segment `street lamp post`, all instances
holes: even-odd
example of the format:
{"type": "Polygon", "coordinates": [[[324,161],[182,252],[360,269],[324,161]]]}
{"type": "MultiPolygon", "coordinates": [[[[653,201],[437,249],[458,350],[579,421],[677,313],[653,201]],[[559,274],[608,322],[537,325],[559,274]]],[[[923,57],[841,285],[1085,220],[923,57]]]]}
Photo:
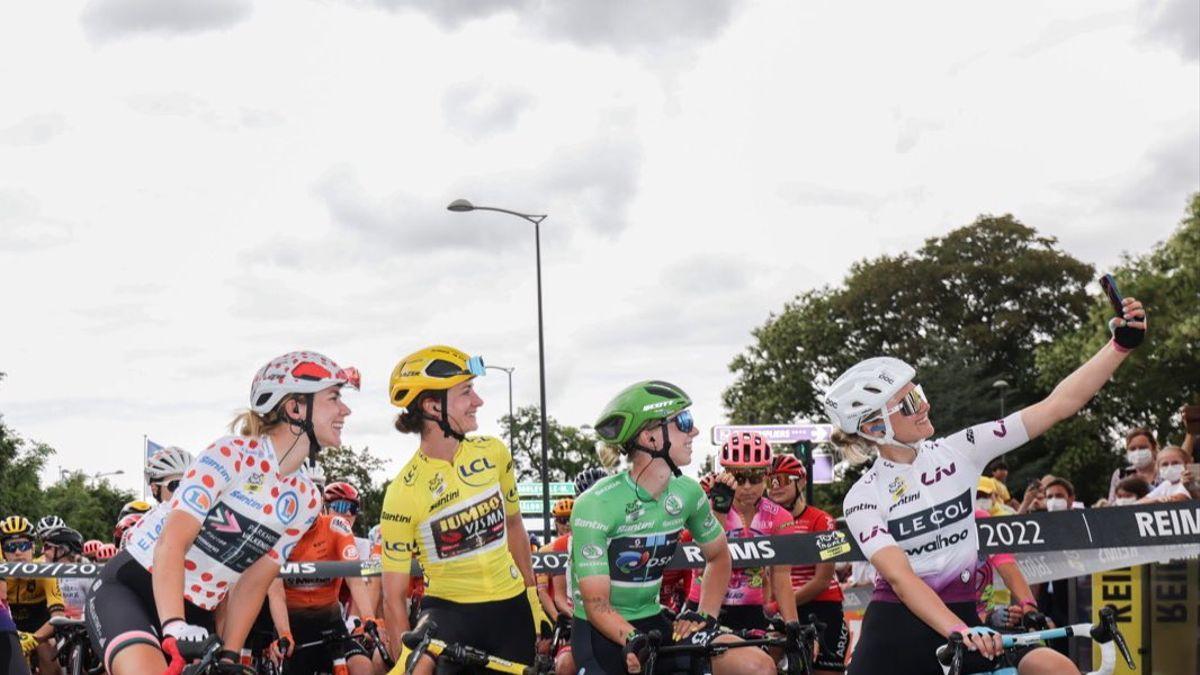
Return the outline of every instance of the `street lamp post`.
{"type": "Polygon", "coordinates": [[[512,376],[515,367],[485,365],[485,369],[490,369],[499,370],[506,373],[508,380],[508,403],[509,437],[508,441],[510,452],[512,451],[515,431],[515,419],[513,411],[513,399],[512,376]]]}
{"type": "Polygon", "coordinates": [[[548,216],[528,214],[501,208],[474,205],[466,199],[456,199],[447,206],[448,210],[455,212],[467,212],[477,210],[494,211],[519,217],[533,224],[535,231],[535,252],[537,283],[538,338],[539,354],[540,404],[540,432],[542,457],[541,476],[543,487],[543,516],[544,536],[549,537],[551,532],[548,469],[548,427],[546,401],[544,344],[544,332],[540,251],[540,223],[548,216]]]}
{"type": "Polygon", "coordinates": [[[1000,418],[1003,419],[1005,415],[1005,394],[1010,385],[1004,379],[999,379],[992,383],[992,386],[999,391],[1000,399],[1000,418]]]}

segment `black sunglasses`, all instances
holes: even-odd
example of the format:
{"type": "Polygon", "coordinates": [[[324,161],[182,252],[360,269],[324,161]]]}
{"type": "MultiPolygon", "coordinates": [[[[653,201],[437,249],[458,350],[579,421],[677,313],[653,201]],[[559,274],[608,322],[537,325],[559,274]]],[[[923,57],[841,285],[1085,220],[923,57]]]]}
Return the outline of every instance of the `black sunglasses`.
{"type": "Polygon", "coordinates": [[[755,472],[732,472],[731,474],[738,485],[744,485],[748,483],[756,485],[762,483],[766,478],[765,473],[755,472]]]}

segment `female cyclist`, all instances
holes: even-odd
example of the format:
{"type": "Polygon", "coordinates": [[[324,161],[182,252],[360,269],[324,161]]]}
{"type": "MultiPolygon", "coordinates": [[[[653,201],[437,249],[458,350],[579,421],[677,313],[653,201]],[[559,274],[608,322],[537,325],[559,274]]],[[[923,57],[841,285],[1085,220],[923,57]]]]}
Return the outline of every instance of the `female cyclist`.
{"type": "MultiPolygon", "coordinates": [[[[729,540],[752,537],[782,535],[793,531],[792,518],[787,510],[764,497],[767,473],[771,465],[772,455],[770,446],[760,434],[753,432],[742,432],[732,435],[722,446],[718,460],[725,472],[716,477],[709,494],[713,508],[729,540]]],[[[746,567],[733,570],[724,594],[719,618],[722,625],[735,630],[767,630],[769,625],[764,606],[770,597],[785,621],[797,620],[796,606],[790,583],[790,565],[774,565],[769,570],[764,567],[746,567]]],[[[697,610],[702,595],[703,575],[697,575],[693,580],[686,607],[697,610]]]]}
{"type": "MultiPolygon", "coordinates": [[[[630,468],[601,480],[576,499],[571,518],[571,585],[573,592],[572,652],[581,674],[639,673],[652,648],[649,633],[658,630],[665,644],[686,638],[693,643],[737,641],[730,635],[718,635],[716,618],[730,578],[732,562],[725,536],[698,483],[679,471],[692,460],[692,441],[698,433],[690,409],[692,401],[681,389],[664,381],[644,381],[627,388],[607,404],[594,428],[606,445],[601,460],[627,456],[630,468]],[[685,528],[691,532],[706,561],[706,584],[697,611],[683,612],[672,625],[659,602],[660,580],[685,528]]],[[[770,656],[756,648],[733,649],[712,659],[713,673],[767,674],[776,672],[770,656]]]]}
{"type": "MultiPolygon", "coordinates": [[[[814,662],[816,675],[844,672],[849,635],[843,612],[844,595],[835,577],[834,563],[820,563],[808,565],[792,565],[791,570],[791,586],[798,616],[806,624],[811,614],[825,627],[820,642],[821,650],[814,662]]],[[[768,495],[772,501],[788,509],[793,519],[790,531],[800,533],[817,533],[838,530],[835,521],[828,513],[807,503],[805,497],[807,472],[803,464],[793,455],[780,454],[773,458],[768,480],[768,495]]]]}
{"type": "Polygon", "coordinates": [[[137,675],[162,672],[167,666],[164,649],[176,657],[175,641],[204,640],[215,627],[214,609],[227,597],[221,636],[225,647],[220,660],[234,663],[271,583],[291,549],[319,515],[321,497],[298,467],[325,446],[340,446],[342,426],[350,410],[341,400],[342,386],[358,387],[358,371],[338,367],[332,360],[313,352],[293,352],[272,360],[255,374],[250,393],[250,409],[236,418],[230,429],[240,429],[240,435],[220,438],[195,459],[167,508],[153,510],[138,523],[127,546],[106,565],[88,597],[86,619],[95,654],[100,654],[109,675],[137,675]]]}
{"type": "MultiPolygon", "coordinates": [[[[865,461],[873,449],[879,456],[846,495],[843,511],[850,531],[879,574],[849,670],[855,675],[870,673],[941,673],[934,651],[951,633],[960,632],[969,651],[966,673],[995,669],[994,657],[1002,653],[999,636],[970,631],[977,624],[974,577],[979,550],[973,504],[978,479],[988,461],[1039,436],[1056,423],[1075,414],[1100,390],[1145,334],[1145,314],[1139,301],[1126,297],[1123,316],[1109,323],[1115,338],[1058,385],[1047,398],[1004,419],[974,426],[941,440],[927,441],[935,430],[929,420],[930,406],[915,379],[915,369],[897,358],[879,357],[860,362],[841,375],[828,389],[823,406],[836,428],[833,439],[850,461],[865,461]]],[[[1021,675],[1078,673],[1072,662],[1050,649],[1040,648],[1015,655],[1021,675]]]]}
{"type": "MultiPolygon", "coordinates": [[[[482,359],[447,346],[431,346],[405,357],[394,368],[390,383],[391,403],[405,409],[395,422],[398,432],[420,435],[420,447],[386,490],[381,515],[383,546],[383,605],[392,645],[401,645],[400,635],[409,629],[408,608],[412,560],[417,558],[427,583],[418,621],[432,620],[439,626],[434,636],[447,642],[468,645],[504,659],[531,665],[535,657],[535,628],[548,621],[538,595],[529,540],[521,517],[512,454],[499,438],[465,435],[478,429],[476,414],[483,402],[474,389],[474,378],[486,373],[482,359]]],[[[433,671],[433,660],[424,656],[413,671],[424,675],[433,671]]]]}

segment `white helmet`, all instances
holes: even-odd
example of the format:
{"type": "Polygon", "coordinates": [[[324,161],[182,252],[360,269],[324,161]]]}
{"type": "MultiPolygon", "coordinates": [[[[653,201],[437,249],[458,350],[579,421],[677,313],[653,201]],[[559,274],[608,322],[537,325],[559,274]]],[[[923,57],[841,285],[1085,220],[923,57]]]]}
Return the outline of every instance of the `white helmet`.
{"type": "Polygon", "coordinates": [[[66,527],[65,521],[60,517],[56,515],[46,515],[37,522],[34,533],[35,537],[40,540],[51,530],[62,527],[66,527]]]}
{"type": "Polygon", "coordinates": [[[296,351],[275,358],[257,372],[252,382],[250,401],[250,410],[264,415],[272,411],[285,395],[295,393],[315,393],[331,386],[348,385],[358,390],[361,379],[356,368],[342,368],[330,359],[318,353],[309,351],[296,351]]]}
{"type": "Polygon", "coordinates": [[[325,472],[319,463],[308,464],[307,462],[301,465],[300,470],[307,475],[312,482],[319,488],[323,489],[327,481],[325,472]]]}
{"type": "Polygon", "coordinates": [[[147,482],[154,482],[170,476],[182,476],[193,460],[193,456],[187,451],[179,447],[171,446],[157,451],[148,460],[144,472],[147,482]]]}
{"type": "Polygon", "coordinates": [[[843,432],[849,434],[857,434],[862,423],[876,416],[881,416],[884,434],[881,438],[863,437],[879,444],[896,443],[888,415],[884,411],[890,399],[915,377],[915,369],[903,361],[893,357],[874,357],[857,363],[837,378],[827,391],[823,401],[824,408],[831,422],[843,432]]]}

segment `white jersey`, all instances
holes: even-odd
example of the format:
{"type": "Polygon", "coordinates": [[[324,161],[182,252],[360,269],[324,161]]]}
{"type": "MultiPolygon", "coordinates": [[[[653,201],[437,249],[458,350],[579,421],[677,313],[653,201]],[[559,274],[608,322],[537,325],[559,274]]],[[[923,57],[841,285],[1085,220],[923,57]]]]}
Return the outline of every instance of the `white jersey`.
{"type": "Polygon", "coordinates": [[[94,580],[93,578],[58,578],[59,588],[64,600],[64,612],[67,617],[73,619],[80,619],[84,618],[86,603],[86,595],[94,580]]]}
{"type": "Polygon", "coordinates": [[[134,526],[132,538],[126,548],[143,567],[152,572],[154,548],[168,515],[175,511],[182,511],[201,523],[200,531],[185,555],[184,598],[206,611],[214,609],[245,570],[265,555],[280,565],[287,558],[296,543],[315,521],[321,509],[321,496],[306,474],[298,471],[288,475],[279,475],[276,455],[267,436],[249,438],[230,436],[218,440],[194,460],[169,504],[152,509],[134,526]]]}
{"type": "MultiPolygon", "coordinates": [[[[884,547],[897,546],[904,550],[915,573],[947,602],[975,601],[973,578],[979,550],[974,513],[974,496],[982,470],[990,460],[1027,442],[1028,436],[1018,411],[1002,420],[974,426],[942,439],[922,442],[913,464],[898,464],[880,457],[854,485],[844,499],[843,510],[847,525],[868,560],[884,547]]],[[[898,598],[881,573],[876,577],[874,599],[897,602],[898,598]]]]}

